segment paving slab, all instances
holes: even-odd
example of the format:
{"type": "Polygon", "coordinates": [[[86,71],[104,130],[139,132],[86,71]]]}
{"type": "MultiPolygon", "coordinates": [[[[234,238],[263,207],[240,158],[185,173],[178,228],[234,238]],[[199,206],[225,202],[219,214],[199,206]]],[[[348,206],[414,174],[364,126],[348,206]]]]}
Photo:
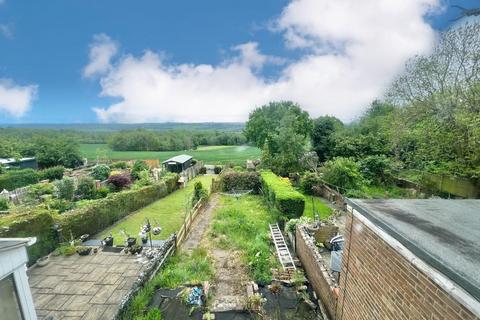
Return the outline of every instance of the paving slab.
{"type": "Polygon", "coordinates": [[[143,271],[144,265],[138,262],[136,257],[123,253],[105,252],[101,251],[93,255],[83,257],[76,255],[67,257],[63,256],[51,256],[48,264],[43,267],[33,267],[28,272],[29,279],[38,319],[42,320],[51,317],[55,320],[66,319],[113,319],[119,309],[121,301],[132,287],[136,279],[143,271]]]}

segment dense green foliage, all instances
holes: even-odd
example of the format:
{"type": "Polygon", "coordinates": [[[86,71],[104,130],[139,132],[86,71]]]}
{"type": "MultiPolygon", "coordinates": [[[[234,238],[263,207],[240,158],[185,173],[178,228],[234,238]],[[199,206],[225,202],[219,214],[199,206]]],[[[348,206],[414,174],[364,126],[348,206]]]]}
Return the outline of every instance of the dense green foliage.
{"type": "Polygon", "coordinates": [[[159,132],[136,129],[138,130],[122,131],[112,134],[109,139],[109,145],[113,151],[164,151],[187,150],[194,149],[200,145],[239,145],[244,144],[246,140],[242,133],[238,132],[198,131],[167,131],[159,132]]]}
{"type": "Polygon", "coordinates": [[[317,153],[320,162],[326,161],[333,153],[335,145],[334,137],[334,133],[342,129],[343,123],[338,119],[334,117],[328,116],[324,116],[318,118],[313,121],[313,127],[311,136],[312,146],[313,150],[317,153]]]}
{"type": "Polygon", "coordinates": [[[290,182],[287,178],[282,178],[269,171],[263,171],[261,173],[263,193],[267,200],[272,204],[285,216],[290,219],[302,216],[305,206],[305,198],[301,193],[294,189],[290,182]]]}
{"type": "Polygon", "coordinates": [[[339,189],[339,191],[343,193],[344,191],[351,190],[360,189],[364,183],[364,179],[360,171],[359,165],[352,159],[348,158],[337,157],[332,160],[327,161],[321,171],[322,173],[322,177],[326,182],[339,189]]]}
{"type": "Polygon", "coordinates": [[[91,177],[86,176],[78,179],[76,188],[75,193],[76,198],[81,199],[93,199],[96,197],[96,193],[95,182],[91,177]]]}
{"type": "Polygon", "coordinates": [[[307,112],[302,110],[298,105],[291,102],[271,102],[271,103],[256,109],[250,114],[248,122],[246,123],[245,132],[247,139],[258,147],[263,148],[262,160],[265,166],[271,169],[276,173],[284,176],[302,169],[302,165],[300,160],[305,152],[306,141],[312,129],[312,124],[307,112]]]}
{"type": "Polygon", "coordinates": [[[136,160],[132,168],[131,173],[132,178],[137,179],[139,179],[140,175],[140,172],[147,170],[149,170],[149,168],[147,164],[143,161],[139,160],[136,160]]]}
{"type": "Polygon", "coordinates": [[[55,166],[39,171],[39,179],[41,180],[45,180],[47,179],[51,181],[62,179],[65,170],[63,166],[55,166]]]}
{"type": "Polygon", "coordinates": [[[0,211],[7,211],[9,208],[8,200],[6,198],[0,197],[0,211]]]}
{"type": "Polygon", "coordinates": [[[23,187],[28,185],[37,183],[39,180],[39,176],[36,170],[30,169],[24,169],[22,170],[10,170],[5,173],[0,175],[0,190],[5,189],[11,191],[15,189],[23,187]]]}
{"type": "Polygon", "coordinates": [[[75,189],[75,183],[73,179],[68,177],[65,177],[61,180],[59,180],[55,182],[55,187],[57,196],[59,199],[68,200],[68,201],[72,200],[74,195],[75,189]]]}
{"type": "Polygon", "coordinates": [[[91,173],[92,176],[97,180],[101,180],[101,181],[105,180],[109,177],[111,170],[109,166],[103,164],[99,164],[94,167],[91,173]]]}
{"type": "Polygon", "coordinates": [[[259,173],[255,172],[247,172],[249,171],[242,172],[234,171],[230,169],[226,169],[220,174],[219,179],[220,191],[228,192],[236,190],[236,191],[243,190],[253,190],[254,193],[258,193],[261,185],[259,173]]]}

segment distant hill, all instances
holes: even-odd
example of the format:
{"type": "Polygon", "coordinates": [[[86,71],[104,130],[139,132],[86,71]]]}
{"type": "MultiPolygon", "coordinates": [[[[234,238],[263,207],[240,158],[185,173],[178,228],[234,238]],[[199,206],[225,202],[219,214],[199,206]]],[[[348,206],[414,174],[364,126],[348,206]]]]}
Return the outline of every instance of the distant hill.
{"type": "Polygon", "coordinates": [[[208,130],[229,131],[239,131],[243,130],[245,123],[239,123],[175,123],[172,122],[168,123],[154,123],[132,124],[104,124],[96,123],[74,124],[0,124],[0,128],[40,129],[61,130],[68,130],[96,132],[110,132],[123,130],[142,129],[155,131],[178,130],[195,130],[204,131],[208,130]]]}

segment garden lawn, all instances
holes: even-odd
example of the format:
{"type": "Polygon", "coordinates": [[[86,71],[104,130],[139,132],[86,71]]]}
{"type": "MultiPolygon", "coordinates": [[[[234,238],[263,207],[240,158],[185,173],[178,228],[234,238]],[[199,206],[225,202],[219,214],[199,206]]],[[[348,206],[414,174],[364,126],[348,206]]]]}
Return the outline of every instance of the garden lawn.
{"type": "Polygon", "coordinates": [[[322,220],[326,219],[332,214],[333,210],[326,202],[323,198],[312,196],[305,195],[305,207],[304,211],[303,216],[308,217],[313,219],[314,217],[313,209],[315,208],[315,210],[319,215],[320,219],[322,220]],[[313,202],[312,204],[312,200],[313,198],[313,202]]]}
{"type": "Polygon", "coordinates": [[[103,231],[97,238],[102,239],[111,234],[113,235],[115,244],[119,245],[124,243],[125,238],[121,231],[124,230],[128,234],[137,238],[137,243],[141,242],[138,236],[141,227],[145,224],[146,218],[149,218],[153,228],[158,224],[161,226],[162,230],[161,234],[156,236],[152,235],[152,239],[166,239],[174,232],[178,232],[184,220],[185,212],[185,207],[192,194],[195,181],[200,181],[208,191],[212,180],[212,176],[197,176],[195,179],[189,182],[186,188],[178,190],[167,196],[151,204],[146,207],[131,214],[118,222],[109,228],[103,231]]]}
{"type": "Polygon", "coordinates": [[[244,262],[248,266],[250,275],[255,281],[262,283],[269,283],[272,277],[271,272],[271,268],[277,266],[278,262],[272,253],[271,246],[269,224],[277,221],[276,216],[272,214],[264,203],[262,196],[252,195],[247,195],[239,198],[238,200],[234,197],[222,196],[220,200],[220,204],[217,210],[214,214],[211,230],[211,236],[215,245],[222,249],[230,249],[242,251],[244,262]]]}
{"type": "Polygon", "coordinates": [[[197,150],[179,151],[112,151],[107,144],[81,144],[80,149],[83,156],[90,160],[102,159],[117,160],[158,160],[163,161],[180,154],[188,154],[198,160],[203,161],[207,164],[224,164],[231,163],[237,165],[244,165],[247,159],[257,159],[261,157],[261,150],[255,147],[249,146],[206,146],[197,148],[197,150]]]}

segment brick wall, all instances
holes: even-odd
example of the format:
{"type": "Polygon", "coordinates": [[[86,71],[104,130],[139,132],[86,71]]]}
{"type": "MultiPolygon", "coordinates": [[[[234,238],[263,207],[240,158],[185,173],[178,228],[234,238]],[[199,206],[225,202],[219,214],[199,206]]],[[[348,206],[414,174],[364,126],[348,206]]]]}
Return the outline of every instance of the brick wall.
{"type": "Polygon", "coordinates": [[[332,290],[336,285],[335,281],[327,272],[322,258],[316,247],[314,238],[307,233],[304,226],[298,225],[296,229],[296,252],[307,275],[309,281],[317,295],[324,305],[329,316],[334,319],[336,303],[337,299],[333,295],[332,290]]]}
{"type": "Polygon", "coordinates": [[[340,281],[340,293],[336,311],[337,319],[347,320],[360,319],[457,319],[477,319],[474,315],[441,288],[416,267],[402,256],[357,218],[350,213],[347,218],[346,235],[346,244],[343,259],[340,281]]]}

